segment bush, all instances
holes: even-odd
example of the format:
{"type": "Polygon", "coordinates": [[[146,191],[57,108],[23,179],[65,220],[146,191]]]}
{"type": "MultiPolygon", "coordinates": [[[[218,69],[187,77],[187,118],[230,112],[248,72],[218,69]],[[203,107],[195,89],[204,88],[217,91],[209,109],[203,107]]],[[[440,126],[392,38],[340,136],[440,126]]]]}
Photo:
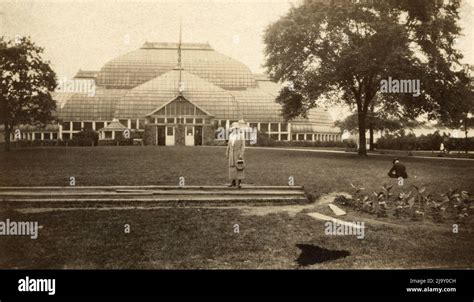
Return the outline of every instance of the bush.
{"type": "MultiPolygon", "coordinates": [[[[454,138],[444,133],[441,135],[438,130],[434,133],[417,137],[413,133],[405,134],[404,129],[394,134],[386,134],[377,141],[378,148],[382,149],[397,150],[419,150],[428,151],[439,150],[442,142],[448,151],[464,151],[466,146],[466,140],[463,138],[454,138]]],[[[468,138],[468,151],[474,151],[474,138],[468,138]]]]}
{"type": "Polygon", "coordinates": [[[71,142],[71,145],[78,146],[97,146],[98,144],[98,140],[99,138],[98,133],[93,130],[87,129],[85,129],[75,134],[71,142]]]}
{"type": "Polygon", "coordinates": [[[355,210],[364,212],[382,217],[409,218],[416,221],[421,220],[427,216],[431,217],[435,222],[442,222],[449,218],[457,220],[465,220],[469,217],[473,218],[474,200],[471,194],[466,191],[450,190],[448,192],[437,197],[432,194],[428,193],[425,187],[421,187],[413,186],[414,190],[407,192],[402,192],[396,196],[392,192],[393,186],[385,185],[381,186],[382,190],[371,194],[364,193],[365,189],[363,187],[351,184],[353,193],[350,198],[340,195],[336,197],[334,202],[340,205],[349,207],[355,210]]]}
{"type": "Polygon", "coordinates": [[[19,140],[15,141],[11,141],[11,146],[14,148],[35,147],[37,147],[55,146],[59,144],[59,140],[19,140]]]}
{"type": "Polygon", "coordinates": [[[264,132],[258,131],[257,134],[256,146],[269,147],[277,146],[276,145],[277,141],[276,141],[271,138],[264,132]]]}

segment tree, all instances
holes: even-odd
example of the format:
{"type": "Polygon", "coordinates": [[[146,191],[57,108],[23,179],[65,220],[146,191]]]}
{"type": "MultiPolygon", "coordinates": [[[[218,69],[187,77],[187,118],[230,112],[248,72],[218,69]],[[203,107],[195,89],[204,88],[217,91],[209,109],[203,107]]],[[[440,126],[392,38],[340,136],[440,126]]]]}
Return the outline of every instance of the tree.
{"type": "MultiPolygon", "coordinates": [[[[379,110],[375,111],[372,107],[370,112],[369,110],[366,120],[369,130],[369,142],[370,150],[374,150],[374,131],[389,131],[391,132],[407,128],[413,128],[420,125],[420,123],[416,121],[406,118],[402,116],[392,115],[383,110],[379,110]]],[[[358,114],[354,113],[346,117],[345,119],[336,121],[336,126],[351,133],[358,132],[359,127],[358,122],[358,114]]]]}
{"type": "Polygon", "coordinates": [[[56,103],[52,98],[50,92],[54,90],[56,86],[56,76],[48,62],[42,59],[43,48],[36,46],[30,39],[25,37],[8,41],[3,37],[0,38],[0,70],[1,74],[0,87],[0,123],[4,125],[5,149],[10,151],[10,135],[15,126],[23,124],[37,125],[38,124],[45,124],[53,120],[52,113],[56,107],[56,103]]]}
{"type": "Polygon", "coordinates": [[[445,4],[430,0],[412,0],[382,1],[367,3],[330,5],[317,2],[291,8],[288,14],[267,28],[264,36],[266,61],[265,65],[273,78],[282,82],[291,82],[292,89],[283,88],[276,100],[283,105],[283,114],[288,120],[300,115],[305,116],[308,110],[317,106],[319,102],[344,103],[356,109],[360,144],[359,155],[366,155],[366,143],[367,117],[375,100],[379,100],[385,109],[409,118],[425,115],[429,119],[437,119],[444,123],[457,123],[468,105],[459,96],[468,88],[462,83],[466,76],[459,63],[462,56],[453,46],[455,38],[461,33],[457,24],[459,3],[455,1],[445,4]],[[421,93],[381,93],[381,82],[390,78],[401,80],[419,80],[421,93]]]}

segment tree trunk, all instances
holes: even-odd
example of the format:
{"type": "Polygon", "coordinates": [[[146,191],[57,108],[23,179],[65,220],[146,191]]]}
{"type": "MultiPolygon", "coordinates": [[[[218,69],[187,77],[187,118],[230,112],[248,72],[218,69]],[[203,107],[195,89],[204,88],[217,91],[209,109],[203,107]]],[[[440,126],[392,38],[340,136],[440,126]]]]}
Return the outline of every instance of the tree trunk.
{"type": "Polygon", "coordinates": [[[358,155],[361,156],[365,156],[367,155],[366,144],[366,113],[362,109],[358,109],[358,113],[359,143],[358,155]]]}
{"type": "Polygon", "coordinates": [[[10,135],[11,131],[10,130],[10,125],[9,127],[8,123],[4,123],[4,129],[5,147],[5,151],[10,151],[11,148],[10,143],[10,135]]]}
{"type": "Polygon", "coordinates": [[[469,143],[468,136],[468,120],[466,115],[465,124],[465,153],[468,154],[469,150],[469,146],[468,141],[469,143]]]}
{"type": "Polygon", "coordinates": [[[369,149],[370,151],[374,151],[374,132],[373,125],[371,122],[369,125],[369,149]]]}
{"type": "Polygon", "coordinates": [[[370,109],[370,113],[369,132],[369,149],[370,151],[374,151],[374,122],[373,124],[374,118],[374,104],[371,104],[370,109]]]}

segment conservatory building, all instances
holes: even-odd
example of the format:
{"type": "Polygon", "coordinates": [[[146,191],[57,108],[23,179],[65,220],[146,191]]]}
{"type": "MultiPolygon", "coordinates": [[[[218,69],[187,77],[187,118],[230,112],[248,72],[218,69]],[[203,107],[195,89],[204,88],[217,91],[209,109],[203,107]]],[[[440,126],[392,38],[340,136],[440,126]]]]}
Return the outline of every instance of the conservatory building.
{"type": "Polygon", "coordinates": [[[100,133],[99,140],[109,140],[117,138],[117,129],[128,129],[134,137],[140,137],[146,145],[201,145],[208,144],[217,139],[216,130],[228,127],[237,120],[244,127],[255,128],[276,140],[341,141],[341,130],[335,127],[332,118],[326,110],[320,108],[310,110],[307,117],[286,121],[281,115],[281,105],[275,102],[281,86],[264,75],[254,74],[243,63],[217,52],[208,44],[186,43],[156,43],[146,42],[141,48],[113,59],[105,64],[99,71],[79,71],[73,80],[91,82],[94,86],[94,93],[78,92],[56,91],[53,96],[57,103],[56,115],[61,122],[58,126],[48,128],[48,133],[43,133],[47,129],[25,129],[32,134],[25,134],[25,138],[38,139],[50,138],[69,140],[82,130],[93,130],[100,133]]]}

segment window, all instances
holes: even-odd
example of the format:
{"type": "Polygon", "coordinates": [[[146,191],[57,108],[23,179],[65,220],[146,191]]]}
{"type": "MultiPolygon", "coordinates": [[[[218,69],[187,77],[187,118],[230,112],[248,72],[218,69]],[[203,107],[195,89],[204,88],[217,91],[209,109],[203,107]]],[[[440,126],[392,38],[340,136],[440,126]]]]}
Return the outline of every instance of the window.
{"type": "Polygon", "coordinates": [[[119,122],[123,125],[128,128],[128,120],[124,119],[126,120],[119,120],[119,122]]]}
{"type": "Polygon", "coordinates": [[[279,130],[278,123],[271,123],[270,126],[271,131],[274,132],[278,132],[279,130]]]}
{"type": "Polygon", "coordinates": [[[296,134],[292,134],[292,140],[296,141],[297,139],[297,135],[296,134]]]}
{"type": "Polygon", "coordinates": [[[174,124],[175,122],[175,118],[166,118],[166,123],[174,124]]]}
{"type": "Polygon", "coordinates": [[[88,130],[92,130],[92,122],[84,122],[84,126],[83,128],[88,130]]]}
{"type": "Polygon", "coordinates": [[[171,103],[166,106],[166,113],[169,115],[194,115],[194,106],[190,103],[187,101],[179,99],[171,103]]]}
{"type": "Polygon", "coordinates": [[[169,136],[173,136],[174,134],[174,127],[167,127],[167,135],[169,136]]]}
{"type": "Polygon", "coordinates": [[[76,131],[80,131],[81,129],[81,122],[73,122],[73,130],[76,131]]]}
{"type": "Polygon", "coordinates": [[[47,132],[49,133],[44,133],[44,139],[47,140],[51,140],[51,133],[47,132]]]}
{"type": "Polygon", "coordinates": [[[258,123],[251,123],[250,122],[249,127],[253,129],[254,128],[258,128],[258,123]]]}
{"type": "Polygon", "coordinates": [[[139,120],[138,123],[138,129],[144,129],[145,127],[145,120],[139,120]]]}
{"type": "Polygon", "coordinates": [[[289,140],[288,139],[288,134],[282,134],[279,136],[281,136],[280,140],[285,141],[289,140]]]}
{"type": "Polygon", "coordinates": [[[288,124],[286,123],[281,123],[280,126],[281,130],[279,131],[283,132],[287,132],[288,130],[288,124]]]}
{"type": "Polygon", "coordinates": [[[203,118],[196,118],[195,123],[198,124],[203,124],[204,122],[203,123],[203,118]]]}
{"type": "Polygon", "coordinates": [[[64,122],[63,124],[62,122],[63,130],[68,131],[70,130],[70,122],[64,122]]]}
{"type": "Polygon", "coordinates": [[[131,124],[130,129],[137,129],[137,120],[133,119],[132,121],[131,119],[131,124]]]}
{"type": "Polygon", "coordinates": [[[268,123],[261,123],[260,126],[260,131],[268,132],[268,123]]]}
{"type": "Polygon", "coordinates": [[[34,133],[34,139],[37,140],[41,140],[41,133],[34,133]]]}
{"type": "Polygon", "coordinates": [[[304,139],[304,134],[298,134],[298,140],[303,141],[304,139]]]}
{"type": "Polygon", "coordinates": [[[52,138],[53,140],[57,140],[58,138],[58,133],[52,133],[52,138]]]}
{"type": "Polygon", "coordinates": [[[193,118],[186,118],[186,124],[193,124],[193,118]]]}
{"type": "Polygon", "coordinates": [[[164,124],[166,119],[164,118],[157,118],[156,120],[155,118],[155,123],[162,124],[164,124]]]}
{"type": "Polygon", "coordinates": [[[71,138],[71,134],[69,133],[63,133],[63,140],[70,140],[71,138]]]}
{"type": "Polygon", "coordinates": [[[100,129],[104,128],[104,122],[96,122],[96,130],[100,130],[100,129]]]}
{"type": "Polygon", "coordinates": [[[271,133],[270,138],[274,140],[278,140],[278,134],[272,134],[271,133]]]}
{"type": "Polygon", "coordinates": [[[112,131],[105,131],[104,134],[106,139],[111,139],[112,137],[112,131]]]}

